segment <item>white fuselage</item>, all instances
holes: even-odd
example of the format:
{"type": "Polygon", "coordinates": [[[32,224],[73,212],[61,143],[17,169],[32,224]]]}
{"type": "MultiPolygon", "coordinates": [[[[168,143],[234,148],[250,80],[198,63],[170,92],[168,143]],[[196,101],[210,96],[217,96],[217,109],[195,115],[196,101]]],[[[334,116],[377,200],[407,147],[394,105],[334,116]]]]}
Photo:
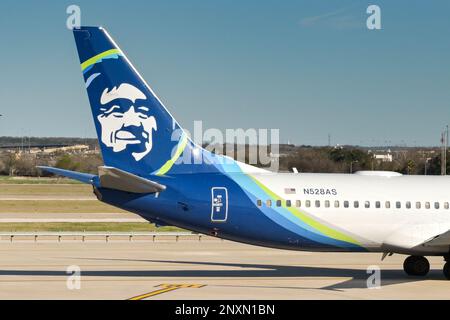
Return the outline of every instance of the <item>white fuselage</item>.
{"type": "MultiPolygon", "coordinates": [[[[254,175],[257,179],[267,186],[284,201],[289,200],[292,207],[297,207],[318,219],[357,237],[362,245],[372,251],[400,252],[411,253],[416,252],[434,254],[448,253],[449,247],[416,248],[422,243],[450,230],[450,177],[444,176],[407,176],[395,174],[362,172],[358,174],[294,174],[290,173],[272,174],[258,174],[254,175]]],[[[266,199],[260,199],[263,205],[266,205],[266,199]]]]}

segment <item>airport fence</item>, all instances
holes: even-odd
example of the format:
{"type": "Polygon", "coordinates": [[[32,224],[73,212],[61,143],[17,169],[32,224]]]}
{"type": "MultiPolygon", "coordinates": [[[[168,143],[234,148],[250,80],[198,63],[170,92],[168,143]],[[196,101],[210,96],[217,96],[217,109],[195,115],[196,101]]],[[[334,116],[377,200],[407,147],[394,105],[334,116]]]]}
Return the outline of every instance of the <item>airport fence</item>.
{"type": "Polygon", "coordinates": [[[16,232],[10,232],[6,233],[0,233],[0,243],[27,242],[184,242],[188,241],[195,242],[218,241],[224,241],[218,238],[207,235],[185,232],[129,232],[131,233],[123,232],[16,232]]]}

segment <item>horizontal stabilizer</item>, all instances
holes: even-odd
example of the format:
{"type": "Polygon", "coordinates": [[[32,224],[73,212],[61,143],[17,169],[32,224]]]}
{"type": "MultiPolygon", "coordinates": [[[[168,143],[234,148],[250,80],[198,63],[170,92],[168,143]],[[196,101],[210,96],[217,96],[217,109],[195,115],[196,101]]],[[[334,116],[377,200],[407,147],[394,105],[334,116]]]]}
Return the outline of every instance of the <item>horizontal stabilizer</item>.
{"type": "Polygon", "coordinates": [[[83,173],[67,170],[56,168],[44,166],[38,166],[36,167],[40,169],[54,174],[62,176],[79,181],[83,183],[89,184],[93,184],[96,176],[91,174],[83,173]]]}
{"type": "Polygon", "coordinates": [[[134,193],[155,193],[163,191],[167,188],[164,185],[145,179],[130,173],[113,167],[101,166],[103,167],[99,167],[99,173],[100,183],[101,187],[134,193]]]}
{"type": "Polygon", "coordinates": [[[38,166],[38,168],[51,173],[73,179],[87,184],[91,184],[97,187],[107,188],[117,190],[134,193],[156,193],[166,190],[165,186],[150,180],[145,179],[135,175],[113,167],[104,167],[106,166],[99,167],[99,176],[51,167],[42,166],[38,166]]]}

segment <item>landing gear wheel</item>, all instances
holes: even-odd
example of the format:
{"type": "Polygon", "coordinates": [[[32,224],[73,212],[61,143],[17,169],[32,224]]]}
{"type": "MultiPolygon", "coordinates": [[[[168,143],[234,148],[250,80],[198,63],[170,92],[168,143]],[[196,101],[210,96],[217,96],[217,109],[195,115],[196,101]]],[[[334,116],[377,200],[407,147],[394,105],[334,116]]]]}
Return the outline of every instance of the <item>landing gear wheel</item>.
{"type": "Polygon", "coordinates": [[[446,277],[447,280],[450,280],[450,262],[446,262],[446,264],[444,266],[443,272],[445,277],[446,277]]]}
{"type": "Polygon", "coordinates": [[[424,257],[420,256],[409,256],[405,261],[403,267],[404,267],[404,271],[409,275],[414,276],[423,276],[427,275],[430,269],[430,265],[428,260],[424,257]]]}

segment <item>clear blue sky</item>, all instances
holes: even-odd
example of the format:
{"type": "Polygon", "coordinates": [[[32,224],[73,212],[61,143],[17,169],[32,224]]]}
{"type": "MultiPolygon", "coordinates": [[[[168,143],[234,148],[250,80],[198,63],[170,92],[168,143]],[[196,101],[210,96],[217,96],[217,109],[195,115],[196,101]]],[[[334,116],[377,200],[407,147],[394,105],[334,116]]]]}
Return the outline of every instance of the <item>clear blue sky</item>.
{"type": "Polygon", "coordinates": [[[2,0],[0,19],[1,58],[0,63],[0,113],[6,115],[0,121],[0,135],[57,136],[95,136],[93,125],[72,35],[65,27],[67,5],[74,3],[82,8],[82,24],[105,26],[180,123],[190,130],[194,120],[204,120],[204,127],[227,128],[279,128],[282,140],[302,144],[326,145],[328,133],[332,134],[332,143],[373,145],[406,143],[410,145],[438,145],[441,128],[450,122],[450,1],[379,0],[327,1],[211,1],[133,1],[18,1],[2,0]],[[369,4],[378,4],[382,11],[382,31],[369,31],[366,27],[366,9],[369,4]]]}

